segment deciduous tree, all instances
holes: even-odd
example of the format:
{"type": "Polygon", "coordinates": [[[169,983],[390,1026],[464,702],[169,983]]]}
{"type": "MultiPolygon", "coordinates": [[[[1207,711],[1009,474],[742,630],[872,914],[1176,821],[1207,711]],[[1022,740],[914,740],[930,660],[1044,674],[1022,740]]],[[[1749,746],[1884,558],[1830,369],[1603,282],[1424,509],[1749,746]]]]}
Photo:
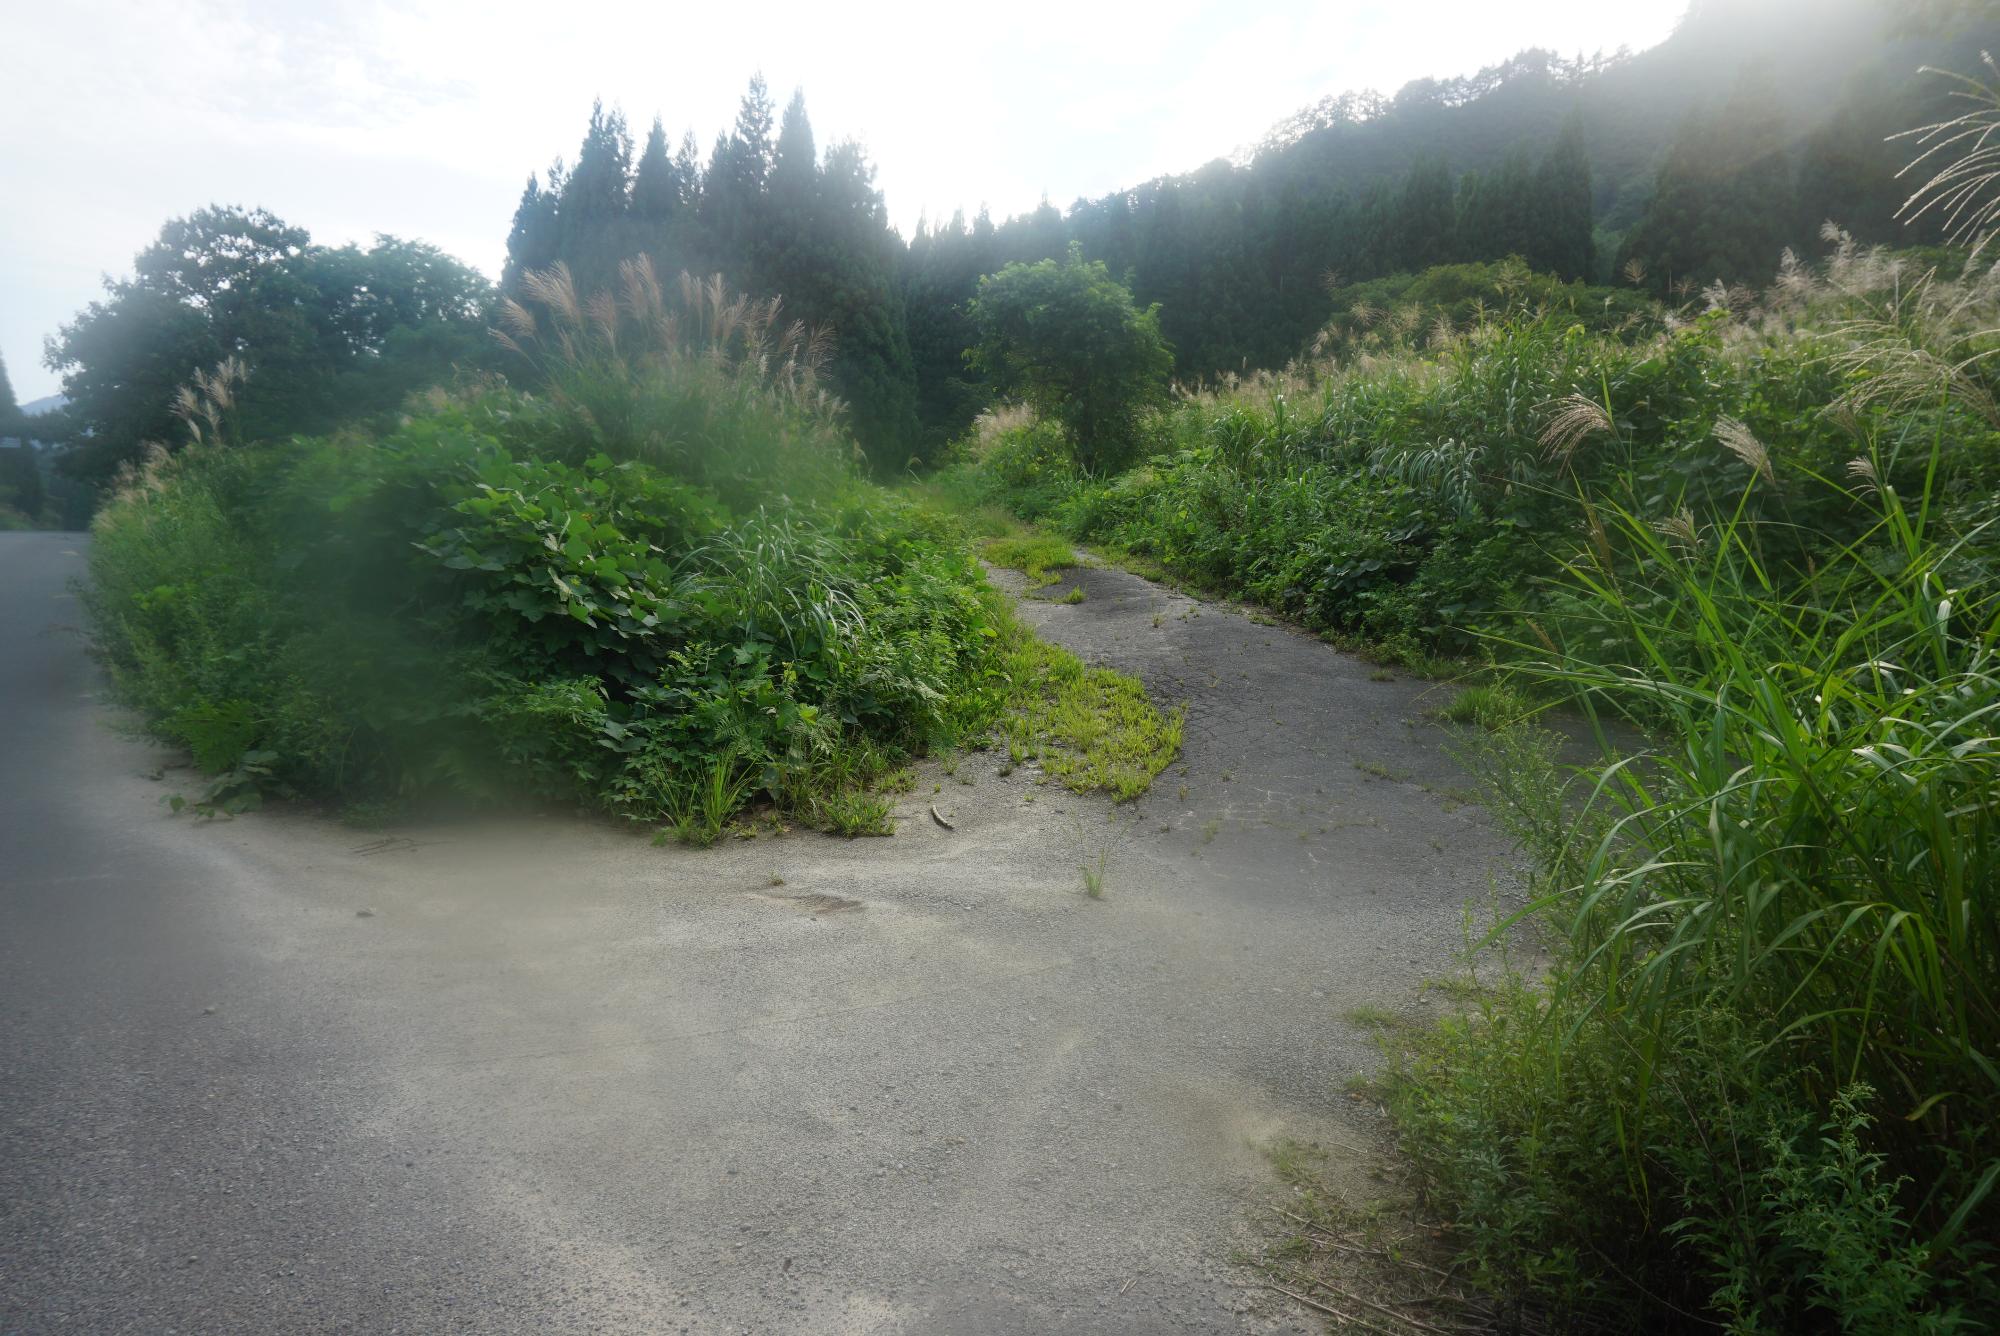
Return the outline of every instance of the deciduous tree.
{"type": "Polygon", "coordinates": [[[980,338],[967,357],[1001,392],[1018,394],[1044,414],[1063,423],[1080,466],[1094,472],[1116,467],[1131,456],[1139,412],[1162,398],[1174,358],[1160,332],[1158,307],[1137,308],[1129,290],[1112,278],[1102,263],[1084,259],[1079,244],[1072,244],[1063,259],[1011,264],[981,281],[970,313],[980,338]]]}

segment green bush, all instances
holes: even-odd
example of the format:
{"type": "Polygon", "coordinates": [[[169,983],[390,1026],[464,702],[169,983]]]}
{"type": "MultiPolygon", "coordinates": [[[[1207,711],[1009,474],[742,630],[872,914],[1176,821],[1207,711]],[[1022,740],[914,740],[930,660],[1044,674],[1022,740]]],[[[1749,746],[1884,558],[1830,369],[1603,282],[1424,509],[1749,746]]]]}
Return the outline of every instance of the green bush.
{"type": "Polygon", "coordinates": [[[90,598],[99,648],[122,695],[229,791],[299,792],[361,805],[440,794],[570,801],[669,824],[689,838],[706,838],[741,804],[761,797],[804,819],[854,830],[878,821],[845,795],[916,751],[984,735],[1011,699],[997,646],[1012,625],[959,536],[920,510],[858,480],[832,405],[817,393],[804,344],[783,345],[772,306],[751,307],[698,285],[676,319],[648,300],[649,272],[635,267],[617,315],[577,301],[560,273],[540,279],[544,309],[511,311],[512,340],[535,361],[543,386],[533,395],[502,384],[425,405],[389,435],[193,447],[133,475],[98,520],[90,598]]]}
{"type": "Polygon", "coordinates": [[[982,280],[968,311],[980,338],[967,358],[1002,393],[1019,394],[1046,418],[1062,425],[1070,454],[1079,468],[1092,474],[1118,468],[1130,458],[1139,412],[1162,398],[1174,359],[1159,330],[1158,306],[1141,310],[1100,261],[1085,261],[1077,242],[1063,259],[1011,264],[982,280]]]}

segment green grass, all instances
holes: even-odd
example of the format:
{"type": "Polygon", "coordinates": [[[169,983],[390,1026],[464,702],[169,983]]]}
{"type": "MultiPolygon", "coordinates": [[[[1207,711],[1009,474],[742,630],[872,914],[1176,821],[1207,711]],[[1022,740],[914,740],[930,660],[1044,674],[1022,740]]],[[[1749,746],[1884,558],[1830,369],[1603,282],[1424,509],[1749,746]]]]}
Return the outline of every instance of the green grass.
{"type": "Polygon", "coordinates": [[[1516,970],[1437,1031],[1396,1040],[1389,1101],[1434,1207],[1456,1221],[1468,1254],[1490,1288],[1537,1295],[1586,1325],[1636,1302],[1709,1312],[1745,1325],[1825,1307],[1858,1331],[1942,1330],[1999,1300],[1992,1277],[2000,1168],[2000,710],[2000,594],[1951,576],[1984,536],[1934,537],[1932,497],[1870,496],[1878,527],[1818,563],[1809,584],[1780,578],[1769,562],[1772,535],[1740,511],[1717,518],[1701,553],[1617,505],[1598,509],[1608,541],[1576,556],[1559,578],[1572,597],[1504,650],[1525,682],[1585,702],[1600,721],[1598,761],[1572,773],[1554,736],[1503,720],[1482,746],[1488,805],[1533,858],[1538,895],[1486,939],[1497,947],[1521,928],[1548,944],[1547,978],[1516,970]],[[1659,740],[1636,764],[1628,753],[1634,726],[1659,740]]]}
{"type": "Polygon", "coordinates": [[[1080,868],[1084,892],[1087,897],[1094,900],[1104,898],[1105,878],[1109,855],[1109,850],[1100,850],[1094,858],[1084,863],[1080,868]]]}
{"type": "Polygon", "coordinates": [[[1519,693],[1503,685],[1475,685],[1461,688],[1448,703],[1436,711],[1436,717],[1447,722],[1497,730],[1518,722],[1529,714],[1531,706],[1519,693]]]}
{"type": "Polygon", "coordinates": [[[1062,540],[1043,534],[1018,532],[987,540],[982,547],[982,554],[993,564],[1022,572],[1028,576],[1030,590],[1045,587],[1060,580],[1060,571],[1077,565],[1077,559],[1072,547],[1062,540]]]}
{"type": "Polygon", "coordinates": [[[719,839],[730,817],[742,803],[750,787],[750,775],[734,757],[724,756],[711,764],[705,774],[686,778],[672,784],[665,796],[665,828],[682,844],[700,848],[710,847],[719,839]]]}
{"type": "Polygon", "coordinates": [[[1074,654],[1038,639],[1017,624],[1003,649],[1001,671],[1007,680],[1010,711],[1000,728],[1012,762],[1038,762],[1045,774],[1076,792],[1103,790],[1122,802],[1139,797],[1180,753],[1184,708],[1163,712],[1154,705],[1137,679],[1104,667],[1086,667],[1074,654]]]}

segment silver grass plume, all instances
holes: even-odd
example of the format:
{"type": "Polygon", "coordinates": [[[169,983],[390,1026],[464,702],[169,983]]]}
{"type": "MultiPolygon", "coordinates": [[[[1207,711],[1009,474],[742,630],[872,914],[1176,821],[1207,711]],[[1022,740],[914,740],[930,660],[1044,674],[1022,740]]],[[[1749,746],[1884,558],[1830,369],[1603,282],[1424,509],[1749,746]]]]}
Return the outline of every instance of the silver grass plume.
{"type": "Polygon", "coordinates": [[[1602,404],[1581,392],[1576,392],[1559,401],[1555,412],[1538,437],[1548,459],[1557,462],[1566,462],[1583,442],[1594,436],[1613,433],[1614,425],[1602,404]]]}
{"type": "Polygon", "coordinates": [[[1713,434],[1721,444],[1768,483],[1775,483],[1775,476],[1768,450],[1745,423],[1733,417],[1723,416],[1717,420],[1713,434]]]}

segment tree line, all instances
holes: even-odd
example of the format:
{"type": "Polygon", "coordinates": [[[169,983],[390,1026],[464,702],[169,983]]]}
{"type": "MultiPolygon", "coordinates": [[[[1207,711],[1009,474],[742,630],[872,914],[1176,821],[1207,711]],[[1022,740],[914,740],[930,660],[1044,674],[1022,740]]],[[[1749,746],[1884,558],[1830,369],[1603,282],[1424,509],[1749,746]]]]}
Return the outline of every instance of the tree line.
{"type": "Polygon", "coordinates": [[[856,434],[879,465],[900,465],[915,449],[918,437],[917,378],[899,275],[904,246],[892,228],[871,165],[859,145],[845,140],[820,153],[802,96],[795,94],[778,118],[763,79],[753,77],[732,126],[719,135],[704,165],[689,134],[673,152],[657,117],[638,152],[622,111],[594,107],[573,164],[559,160],[527,181],[510,230],[502,290],[518,296],[523,275],[562,262],[584,292],[610,290],[622,260],[644,252],[662,272],[722,273],[733,288],[759,296],[782,296],[786,314],[834,335],[833,374],[849,405],[856,434]]]}
{"type": "Polygon", "coordinates": [[[325,432],[347,421],[395,412],[410,393],[448,379],[454,370],[495,364],[487,332],[493,287],[479,272],[425,243],[380,234],[370,246],[327,247],[265,210],[212,206],[166,224],[157,239],[136,257],[131,277],[106,281],[105,292],[48,340],[45,364],[62,374],[67,404],[50,426],[65,443],[65,470],[100,485],[142,454],[147,443],[176,444],[185,436],[179,397],[197,374],[235,357],[253,370],[230,407],[241,434],[253,437],[325,432]]]}
{"type": "MultiPolygon", "coordinates": [[[[1331,97],[1279,126],[1251,154],[1103,196],[996,220],[986,210],[921,221],[906,241],[892,226],[868,156],[851,140],[820,149],[801,94],[779,113],[762,78],[752,80],[733,121],[703,155],[690,134],[673,142],[658,118],[640,140],[617,108],[593,107],[576,155],[529,176],[513,218],[498,293],[518,296],[526,273],[566,263],[583,292],[611,289],[621,260],[644,252],[661,272],[721,273],[735,290],[784,298],[785,311],[832,336],[831,378],[873,463],[889,470],[933,459],[995,394],[991,373],[978,364],[972,304],[981,279],[1013,264],[1065,260],[1073,246],[1151,310],[1183,382],[1284,363],[1299,355],[1342,303],[1341,290],[1433,267],[1514,258],[1558,279],[1634,285],[1659,296],[1694,285],[1764,281],[1786,245],[1804,251],[1829,219],[1865,243],[1929,239],[1897,221],[1899,150],[1885,138],[1926,118],[1918,64],[1974,68],[1980,46],[2000,42],[2000,23],[1975,13],[1932,24],[1892,23],[1881,0],[1709,0],[1653,51],[1569,60],[1533,50],[1461,80],[1419,80],[1396,94],[1331,97]]],[[[252,357],[242,424],[251,433],[317,432],[344,418],[391,411],[407,391],[465,369],[505,365],[484,333],[495,292],[478,273],[423,244],[382,236],[371,247],[327,247],[264,211],[213,207],[169,223],[133,269],[50,340],[46,363],[63,374],[72,469],[101,480],[149,440],[174,440],[173,394],[199,369],[232,354],[252,357]]]]}
{"type": "Polygon", "coordinates": [[[619,257],[644,250],[665,267],[721,272],[751,293],[783,296],[791,313],[832,330],[838,347],[836,375],[872,457],[888,467],[928,458],[962,432],[991,395],[991,382],[967,357],[978,341],[970,307],[980,279],[1010,264],[1062,259],[1075,244],[1158,315],[1179,378],[1192,381],[1284,363],[1300,354],[1336,303],[1327,289],[1448,264],[1515,258],[1562,280],[1633,283],[1660,296],[1692,284],[1763,282],[1787,245],[1805,251],[1829,219],[1867,243],[1930,239],[1895,219],[1904,192],[1889,135],[1921,121],[1926,91],[1908,74],[1927,58],[1966,65],[1995,25],[1972,23],[1879,46],[1888,12],[1873,0],[1837,0],[1825,6],[1702,4],[1664,46],[1640,55],[1567,59],[1533,50],[1461,80],[1418,80],[1391,99],[1368,94],[1329,99],[1279,127],[1246,162],[1220,161],[1060,210],[1049,202],[998,223],[985,211],[920,222],[905,245],[892,230],[864,154],[849,142],[816,159],[803,96],[794,94],[774,137],[771,98],[758,78],[704,164],[689,136],[671,153],[659,121],[637,155],[621,114],[594,109],[575,163],[529,179],[510,235],[508,277],[562,260],[588,285],[606,283],[619,257]],[[1841,61],[1837,80],[1812,66],[1841,61]]]}

